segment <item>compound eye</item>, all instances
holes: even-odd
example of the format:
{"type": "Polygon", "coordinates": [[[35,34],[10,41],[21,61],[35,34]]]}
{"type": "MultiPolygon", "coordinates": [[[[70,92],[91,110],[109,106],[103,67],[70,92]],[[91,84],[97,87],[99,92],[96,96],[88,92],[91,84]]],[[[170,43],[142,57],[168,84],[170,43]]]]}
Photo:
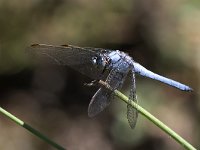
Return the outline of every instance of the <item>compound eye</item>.
{"type": "Polygon", "coordinates": [[[92,62],[95,66],[97,63],[97,57],[95,56],[96,57],[92,57],[92,62]]]}

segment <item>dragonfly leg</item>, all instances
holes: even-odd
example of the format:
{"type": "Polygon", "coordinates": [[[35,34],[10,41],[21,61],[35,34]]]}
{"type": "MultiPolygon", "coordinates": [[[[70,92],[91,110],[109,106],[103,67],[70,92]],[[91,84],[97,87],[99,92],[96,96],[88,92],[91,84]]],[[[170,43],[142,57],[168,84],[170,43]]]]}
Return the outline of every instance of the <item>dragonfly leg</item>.
{"type": "Polygon", "coordinates": [[[94,80],[88,83],[84,83],[85,86],[90,86],[88,87],[95,86],[98,84],[99,80],[94,80]]]}

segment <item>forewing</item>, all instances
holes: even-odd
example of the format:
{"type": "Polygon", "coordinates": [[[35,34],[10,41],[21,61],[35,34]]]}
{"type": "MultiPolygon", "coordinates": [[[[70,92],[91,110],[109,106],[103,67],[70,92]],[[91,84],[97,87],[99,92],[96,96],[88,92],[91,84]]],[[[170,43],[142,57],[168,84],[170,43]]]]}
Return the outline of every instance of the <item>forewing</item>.
{"type": "Polygon", "coordinates": [[[60,65],[65,65],[70,67],[81,73],[90,77],[94,79],[97,79],[100,75],[102,72],[102,70],[93,65],[92,61],[92,57],[94,57],[98,55],[102,49],[92,48],[83,48],[75,46],[68,45],[62,46],[57,46],[42,44],[35,44],[27,48],[28,53],[32,56],[33,56],[37,59],[42,59],[42,61],[46,61],[52,63],[60,65]]]}

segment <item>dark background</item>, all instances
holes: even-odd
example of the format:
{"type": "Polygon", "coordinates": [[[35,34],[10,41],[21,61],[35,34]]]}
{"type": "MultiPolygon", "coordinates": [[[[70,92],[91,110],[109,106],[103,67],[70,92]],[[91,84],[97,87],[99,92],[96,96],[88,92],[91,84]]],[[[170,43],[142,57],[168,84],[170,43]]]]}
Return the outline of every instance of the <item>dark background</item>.
{"type": "MultiPolygon", "coordinates": [[[[33,66],[25,52],[26,47],[34,43],[40,43],[60,45],[64,44],[115,49],[126,51],[137,61],[150,70],[189,85],[194,89],[193,93],[183,92],[155,81],[137,76],[137,93],[139,104],[145,108],[199,149],[200,130],[199,126],[200,116],[199,87],[200,63],[200,4],[198,0],[189,1],[173,0],[175,1],[159,0],[90,0],[11,0],[0,0],[0,105],[4,108],[68,149],[77,150],[120,150],[147,149],[151,150],[162,149],[183,149],[179,144],[150,122],[140,115],[135,129],[131,130],[128,125],[126,117],[126,104],[116,99],[106,110],[96,117],[91,119],[87,115],[87,107],[91,98],[96,91],[97,87],[90,88],[83,85],[86,81],[90,83],[91,79],[67,67],[63,67],[44,65],[33,66]]],[[[0,149],[9,150],[14,149],[19,150],[54,149],[45,143],[0,114],[0,149]]],[[[128,96],[128,90],[123,92],[128,96]]]]}

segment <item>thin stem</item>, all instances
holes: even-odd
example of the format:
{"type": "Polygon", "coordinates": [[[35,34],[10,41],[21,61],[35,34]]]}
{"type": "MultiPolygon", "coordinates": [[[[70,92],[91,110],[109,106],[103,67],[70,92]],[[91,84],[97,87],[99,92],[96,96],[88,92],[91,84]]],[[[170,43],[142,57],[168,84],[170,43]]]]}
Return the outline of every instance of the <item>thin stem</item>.
{"type": "MultiPolygon", "coordinates": [[[[196,148],[195,148],[189,143],[175,132],[167,126],[162,122],[155,117],[146,110],[139,105],[133,101],[132,100],[130,104],[128,100],[128,97],[123,94],[117,90],[114,90],[114,94],[118,97],[119,97],[120,100],[122,100],[128,104],[129,104],[136,109],[137,109],[140,114],[141,114],[156,125],[157,126],[171,137],[174,139],[186,149],[189,150],[196,150],[196,148]]],[[[110,86],[106,83],[105,82],[100,80],[99,83],[109,89],[112,90],[110,86]]]]}
{"type": "Polygon", "coordinates": [[[55,148],[59,150],[65,150],[65,148],[64,148],[53,141],[51,140],[47,137],[35,129],[33,128],[29,125],[24,122],[15,116],[5,110],[1,107],[0,108],[0,112],[5,116],[13,121],[17,124],[28,130],[30,132],[41,139],[49,144],[55,148]]]}

